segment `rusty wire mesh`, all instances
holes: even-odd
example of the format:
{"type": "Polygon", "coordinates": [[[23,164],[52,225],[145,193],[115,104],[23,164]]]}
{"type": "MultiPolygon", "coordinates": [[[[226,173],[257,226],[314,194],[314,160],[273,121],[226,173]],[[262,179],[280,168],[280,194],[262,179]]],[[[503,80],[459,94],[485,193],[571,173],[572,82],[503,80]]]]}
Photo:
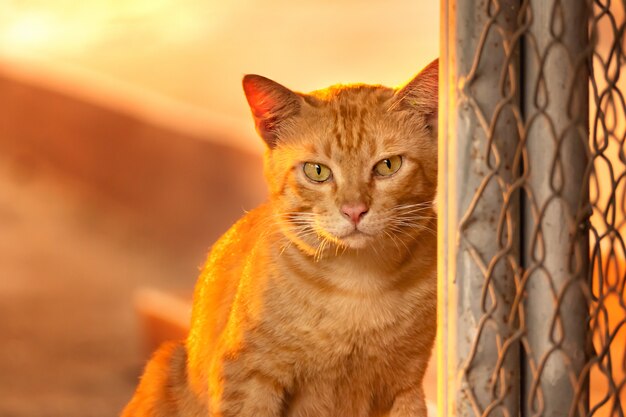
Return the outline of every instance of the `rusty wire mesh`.
{"type": "Polygon", "coordinates": [[[625,63],[625,3],[608,0],[484,0],[466,1],[444,0],[441,68],[443,80],[440,155],[440,393],[440,416],[626,416],[626,106],[623,68],[625,63]]]}

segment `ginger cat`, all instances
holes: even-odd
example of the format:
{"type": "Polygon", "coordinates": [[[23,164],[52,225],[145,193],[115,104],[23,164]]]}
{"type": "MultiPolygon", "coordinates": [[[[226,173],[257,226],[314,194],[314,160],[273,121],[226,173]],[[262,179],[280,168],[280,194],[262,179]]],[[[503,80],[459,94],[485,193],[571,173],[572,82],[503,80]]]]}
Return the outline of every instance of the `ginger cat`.
{"type": "Polygon", "coordinates": [[[307,94],[296,93],[262,76],[246,75],[242,84],[259,133],[267,145],[265,169],[270,195],[268,202],[245,215],[214,246],[196,286],[190,334],[185,342],[166,344],[155,353],[122,417],[198,417],[426,417],[426,408],[422,383],[436,333],[436,216],[433,206],[437,179],[437,109],[438,61],[434,61],[401,90],[369,85],[337,86],[307,94]]]}

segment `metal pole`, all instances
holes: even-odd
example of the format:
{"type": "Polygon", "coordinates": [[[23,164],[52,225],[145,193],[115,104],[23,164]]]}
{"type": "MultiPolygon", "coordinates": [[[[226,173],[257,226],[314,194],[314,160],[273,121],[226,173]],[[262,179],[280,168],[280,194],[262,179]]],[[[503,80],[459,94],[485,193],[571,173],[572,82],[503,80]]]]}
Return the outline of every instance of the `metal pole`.
{"type": "Polygon", "coordinates": [[[526,360],[523,416],[587,416],[586,383],[578,381],[586,362],[587,325],[588,307],[583,291],[588,274],[588,236],[579,226],[580,206],[588,201],[585,173],[587,166],[588,117],[587,24],[588,3],[580,0],[530,0],[524,14],[530,25],[525,35],[524,61],[524,105],[526,124],[524,177],[525,181],[524,221],[525,315],[527,334],[524,345],[526,360]]]}
{"type": "Polygon", "coordinates": [[[440,359],[439,416],[517,416],[519,412],[519,341],[518,324],[511,310],[515,298],[519,269],[519,195],[513,186],[518,176],[520,115],[519,64],[518,42],[514,36],[520,1],[443,0],[441,78],[439,182],[440,283],[439,292],[440,359]]]}

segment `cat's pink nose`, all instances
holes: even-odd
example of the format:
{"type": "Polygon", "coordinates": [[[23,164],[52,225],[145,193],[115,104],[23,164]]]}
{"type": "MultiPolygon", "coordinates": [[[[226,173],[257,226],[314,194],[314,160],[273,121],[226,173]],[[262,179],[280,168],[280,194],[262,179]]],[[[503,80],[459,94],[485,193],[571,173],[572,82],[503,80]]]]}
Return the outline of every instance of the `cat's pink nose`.
{"type": "Polygon", "coordinates": [[[363,203],[353,203],[349,204],[344,204],[341,208],[342,213],[356,225],[359,223],[359,222],[368,211],[369,208],[363,203]]]}

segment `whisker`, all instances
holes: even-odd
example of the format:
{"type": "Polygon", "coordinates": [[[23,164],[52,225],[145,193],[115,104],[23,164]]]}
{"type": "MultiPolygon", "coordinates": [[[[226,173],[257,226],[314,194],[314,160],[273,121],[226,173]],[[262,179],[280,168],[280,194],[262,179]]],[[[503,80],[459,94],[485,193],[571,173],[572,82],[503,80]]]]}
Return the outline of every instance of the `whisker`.
{"type": "Polygon", "coordinates": [[[396,211],[409,210],[427,210],[433,207],[432,203],[425,204],[421,203],[416,204],[400,205],[392,207],[391,209],[396,211]]]}
{"type": "MultiPolygon", "coordinates": [[[[388,227],[392,230],[396,232],[406,236],[412,240],[416,240],[416,236],[412,235],[405,230],[405,229],[397,227],[388,227]]],[[[402,243],[402,240],[401,241],[402,243]]]]}
{"type": "Polygon", "coordinates": [[[391,208],[394,210],[426,210],[432,208],[432,205],[399,205],[401,206],[395,206],[391,208]]]}
{"type": "Polygon", "coordinates": [[[400,248],[396,241],[395,237],[392,234],[385,230],[383,230],[383,231],[387,237],[388,236],[392,242],[393,242],[396,247],[399,254],[400,254],[400,248]]]}
{"type": "MultiPolygon", "coordinates": [[[[416,237],[409,234],[409,233],[402,229],[394,228],[390,228],[391,230],[401,234],[405,235],[412,240],[414,240],[417,238],[416,237]]],[[[398,238],[399,241],[404,245],[408,252],[409,251],[410,251],[409,247],[406,244],[403,239],[398,238]]]]}
{"type": "Polygon", "coordinates": [[[437,219],[437,216],[432,216],[413,214],[406,214],[408,215],[395,216],[396,218],[405,219],[418,220],[425,219],[432,220],[437,219]]]}
{"type": "Polygon", "coordinates": [[[406,228],[410,229],[423,230],[428,231],[436,235],[436,230],[422,224],[410,223],[405,224],[403,223],[393,223],[392,225],[396,227],[396,228],[403,229],[403,230],[406,228]]]}
{"type": "Polygon", "coordinates": [[[382,259],[377,249],[376,250],[376,245],[372,245],[371,247],[374,251],[378,258],[378,259],[382,259]]]}

